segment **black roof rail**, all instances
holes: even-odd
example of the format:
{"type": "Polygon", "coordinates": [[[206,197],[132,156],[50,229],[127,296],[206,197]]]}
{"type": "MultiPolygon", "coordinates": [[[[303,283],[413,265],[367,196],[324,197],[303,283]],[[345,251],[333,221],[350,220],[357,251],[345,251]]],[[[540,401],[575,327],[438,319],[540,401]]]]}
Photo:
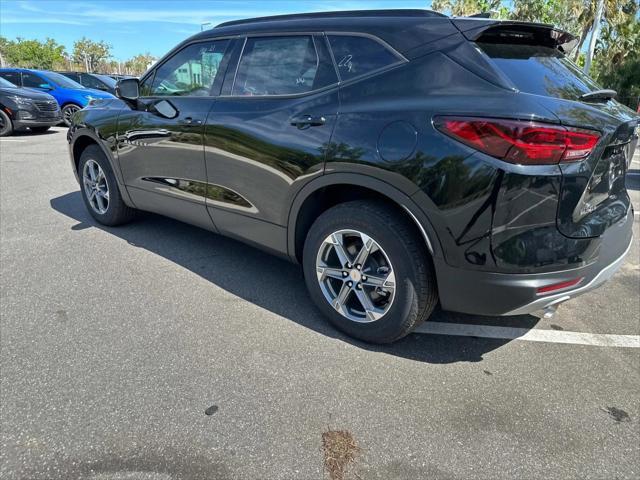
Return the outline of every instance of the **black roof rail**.
{"type": "Polygon", "coordinates": [[[229,21],[217,25],[216,28],[245,24],[286,20],[298,20],[313,19],[332,18],[371,17],[423,17],[427,18],[434,17],[446,17],[446,15],[434,11],[423,9],[387,9],[385,10],[365,10],[337,11],[306,13],[279,15],[229,21]]]}

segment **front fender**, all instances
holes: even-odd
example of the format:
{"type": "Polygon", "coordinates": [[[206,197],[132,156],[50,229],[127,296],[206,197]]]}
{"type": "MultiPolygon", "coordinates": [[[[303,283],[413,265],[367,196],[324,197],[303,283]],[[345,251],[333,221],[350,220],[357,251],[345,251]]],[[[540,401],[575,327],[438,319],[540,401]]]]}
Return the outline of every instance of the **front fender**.
{"type": "Polygon", "coordinates": [[[99,147],[107,159],[116,178],[117,183],[125,204],[133,208],[136,208],[127,191],[121,171],[118,158],[116,137],[117,129],[117,117],[108,128],[97,129],[83,120],[88,111],[79,112],[76,120],[69,129],[67,135],[71,165],[77,181],[80,184],[79,172],[77,167],[81,153],[88,145],[96,144],[99,147]]]}

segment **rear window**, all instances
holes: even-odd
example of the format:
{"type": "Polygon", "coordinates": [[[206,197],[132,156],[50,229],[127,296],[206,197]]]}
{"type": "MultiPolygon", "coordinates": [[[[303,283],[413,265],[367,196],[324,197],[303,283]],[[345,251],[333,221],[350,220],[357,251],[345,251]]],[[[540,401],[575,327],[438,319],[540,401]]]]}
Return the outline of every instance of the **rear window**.
{"type": "Polygon", "coordinates": [[[251,96],[284,95],[303,94],[335,83],[335,71],[329,61],[321,61],[316,50],[315,43],[311,35],[299,36],[269,37],[247,39],[238,69],[232,95],[251,96]]]}
{"type": "Polygon", "coordinates": [[[338,35],[329,35],[328,38],[338,69],[341,81],[348,80],[380,69],[400,62],[402,59],[392,51],[379,42],[371,38],[358,36],[338,35]]]}
{"type": "Polygon", "coordinates": [[[574,100],[584,94],[601,88],[592,79],[585,74],[572,62],[556,49],[542,46],[489,43],[477,43],[480,47],[493,61],[501,71],[509,77],[518,89],[524,92],[534,94],[574,100]]]}

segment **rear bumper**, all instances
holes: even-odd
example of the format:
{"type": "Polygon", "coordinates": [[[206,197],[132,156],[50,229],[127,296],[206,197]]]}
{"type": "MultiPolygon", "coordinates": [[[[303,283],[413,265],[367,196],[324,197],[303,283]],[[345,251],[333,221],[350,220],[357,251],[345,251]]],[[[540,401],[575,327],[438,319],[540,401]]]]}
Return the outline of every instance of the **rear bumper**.
{"type": "Polygon", "coordinates": [[[535,274],[508,274],[480,272],[451,267],[441,262],[437,262],[436,267],[441,305],[446,310],[482,315],[519,315],[532,313],[563,302],[599,287],[615,274],[622,264],[631,247],[634,216],[631,207],[625,218],[605,231],[601,237],[600,252],[597,260],[589,265],[568,270],[535,274]],[[579,284],[568,289],[555,291],[549,294],[538,294],[538,288],[570,281],[582,278],[579,284]]]}

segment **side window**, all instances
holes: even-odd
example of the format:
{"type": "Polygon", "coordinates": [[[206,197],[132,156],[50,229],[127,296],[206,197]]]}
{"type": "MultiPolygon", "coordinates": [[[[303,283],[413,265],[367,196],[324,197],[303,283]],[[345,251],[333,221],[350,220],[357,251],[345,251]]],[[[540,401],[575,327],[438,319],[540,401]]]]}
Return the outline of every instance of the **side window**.
{"type": "Polygon", "coordinates": [[[1,77],[17,86],[20,86],[21,82],[20,77],[20,73],[16,72],[0,72],[0,77],[1,77]]]}
{"type": "Polygon", "coordinates": [[[218,75],[224,73],[219,71],[220,66],[229,42],[228,40],[222,40],[199,43],[187,46],[161,65],[149,79],[152,83],[150,89],[146,81],[141,87],[142,94],[146,96],[209,96],[211,88],[218,75]]]}
{"type": "Polygon", "coordinates": [[[41,85],[49,83],[47,81],[40,77],[34,74],[25,72],[22,75],[23,87],[36,88],[40,88],[41,85]]]}
{"type": "Polygon", "coordinates": [[[90,75],[84,74],[82,74],[81,82],[83,86],[94,89],[105,89],[106,86],[104,84],[94,77],[90,75]]]}
{"type": "Polygon", "coordinates": [[[78,74],[76,73],[66,73],[62,75],[64,75],[74,81],[80,83],[80,79],[78,74]]]}
{"type": "Polygon", "coordinates": [[[247,96],[288,95],[305,93],[337,82],[335,71],[328,58],[320,59],[317,52],[313,37],[309,35],[303,36],[295,36],[248,38],[240,60],[234,85],[232,95],[247,96]]]}
{"type": "Polygon", "coordinates": [[[348,35],[329,35],[328,38],[338,69],[341,80],[345,81],[359,76],[399,62],[401,58],[382,44],[375,40],[367,37],[348,35]]]}

